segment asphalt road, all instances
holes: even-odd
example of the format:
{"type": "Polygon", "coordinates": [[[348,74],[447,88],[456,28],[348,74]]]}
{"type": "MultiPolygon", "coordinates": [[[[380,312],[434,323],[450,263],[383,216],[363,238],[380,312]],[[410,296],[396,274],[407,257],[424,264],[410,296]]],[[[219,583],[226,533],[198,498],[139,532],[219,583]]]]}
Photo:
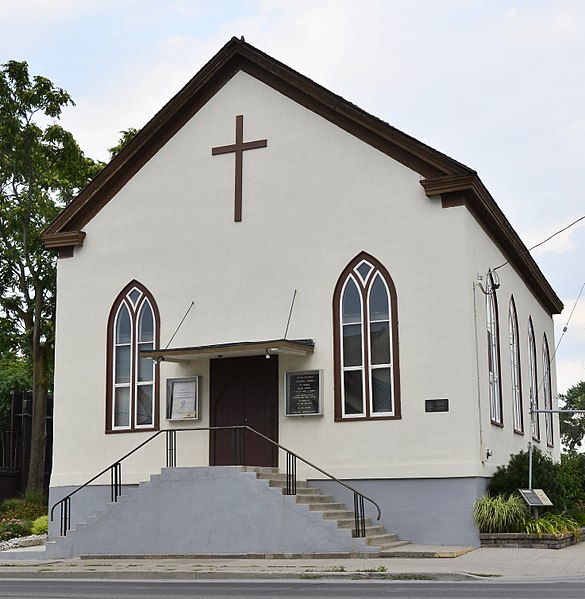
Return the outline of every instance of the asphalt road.
{"type": "Polygon", "coordinates": [[[483,599],[583,599],[585,595],[585,579],[569,580],[523,582],[474,581],[470,582],[368,581],[196,581],[157,580],[141,581],[116,580],[51,579],[2,579],[0,583],[0,598],[71,599],[133,599],[155,597],[159,599],[174,598],[237,598],[280,599],[289,597],[318,599],[322,598],[349,599],[360,598],[415,599],[438,598],[458,599],[462,598],[483,599]]]}

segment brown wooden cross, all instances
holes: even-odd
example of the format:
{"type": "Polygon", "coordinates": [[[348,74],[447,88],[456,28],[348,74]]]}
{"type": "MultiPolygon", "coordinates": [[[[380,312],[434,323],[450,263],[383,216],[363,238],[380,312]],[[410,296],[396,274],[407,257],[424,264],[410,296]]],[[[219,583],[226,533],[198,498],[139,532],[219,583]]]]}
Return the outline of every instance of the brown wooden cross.
{"type": "Polygon", "coordinates": [[[243,114],[236,116],[236,140],[235,144],[212,148],[212,155],[216,155],[235,152],[235,202],[234,221],[238,222],[242,220],[242,175],[243,151],[247,150],[267,147],[267,139],[243,142],[243,114]]]}

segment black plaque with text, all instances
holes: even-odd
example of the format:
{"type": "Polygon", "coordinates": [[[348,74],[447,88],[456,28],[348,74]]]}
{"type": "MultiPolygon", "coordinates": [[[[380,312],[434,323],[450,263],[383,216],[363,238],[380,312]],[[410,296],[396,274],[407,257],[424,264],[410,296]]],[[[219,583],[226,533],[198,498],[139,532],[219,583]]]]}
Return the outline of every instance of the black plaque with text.
{"type": "Polygon", "coordinates": [[[449,399],[429,399],[425,401],[425,412],[449,412],[449,399]]]}
{"type": "Polygon", "coordinates": [[[286,415],[292,416],[299,415],[317,415],[321,413],[320,399],[321,397],[321,380],[320,371],[317,370],[313,371],[298,371],[286,372],[286,415]]]}

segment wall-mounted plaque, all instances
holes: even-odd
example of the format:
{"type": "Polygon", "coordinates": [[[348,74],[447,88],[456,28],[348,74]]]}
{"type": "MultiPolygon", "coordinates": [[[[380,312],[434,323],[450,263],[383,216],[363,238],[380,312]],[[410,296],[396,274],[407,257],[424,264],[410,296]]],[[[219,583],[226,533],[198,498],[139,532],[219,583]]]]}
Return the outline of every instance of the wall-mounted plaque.
{"type": "Polygon", "coordinates": [[[445,398],[446,399],[431,399],[425,400],[425,412],[449,412],[449,400],[445,398]]]}
{"type": "Polygon", "coordinates": [[[199,377],[195,376],[196,377],[167,379],[167,420],[191,420],[199,418],[199,377]]]}
{"type": "Polygon", "coordinates": [[[322,373],[321,369],[311,371],[289,371],[285,372],[285,415],[290,416],[317,415],[321,415],[321,397],[322,387],[321,383],[322,373]]]}

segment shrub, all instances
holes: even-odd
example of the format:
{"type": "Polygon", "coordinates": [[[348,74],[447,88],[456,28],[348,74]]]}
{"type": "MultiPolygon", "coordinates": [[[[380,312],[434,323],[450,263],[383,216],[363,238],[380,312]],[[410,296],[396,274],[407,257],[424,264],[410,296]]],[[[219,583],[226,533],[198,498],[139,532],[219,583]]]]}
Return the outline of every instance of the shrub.
{"type": "Polygon", "coordinates": [[[516,532],[528,516],[528,509],[523,499],[517,493],[507,496],[500,495],[496,496],[485,495],[477,500],[474,505],[474,518],[481,533],[497,533],[516,532]]]}
{"type": "Polygon", "coordinates": [[[522,524],[522,531],[529,533],[536,533],[541,537],[545,534],[549,534],[557,536],[561,536],[568,533],[573,533],[578,541],[580,530],[579,523],[566,514],[557,514],[549,512],[537,519],[531,518],[527,518],[522,524]]]}
{"type": "Polygon", "coordinates": [[[26,532],[24,528],[20,522],[16,521],[9,521],[0,523],[0,541],[5,541],[22,536],[26,536],[26,532]]]}
{"type": "Polygon", "coordinates": [[[0,522],[11,520],[29,520],[33,521],[40,516],[47,514],[47,508],[46,504],[28,502],[22,499],[9,499],[0,504],[0,522]]]}
{"type": "Polygon", "coordinates": [[[561,455],[561,478],[565,489],[567,505],[569,509],[575,509],[581,504],[585,498],[585,455],[574,451],[570,451],[561,455]]]}
{"type": "Polygon", "coordinates": [[[45,516],[41,516],[34,521],[32,525],[32,534],[38,535],[47,534],[48,532],[48,515],[43,515],[45,516]]]}
{"type": "MultiPolygon", "coordinates": [[[[552,502],[554,512],[564,512],[567,508],[566,496],[561,473],[561,465],[553,462],[550,458],[535,447],[533,450],[532,487],[543,489],[552,502]]],[[[498,467],[489,484],[487,490],[489,494],[494,496],[500,494],[508,496],[516,492],[521,488],[528,488],[528,465],[529,457],[527,452],[521,451],[520,453],[512,455],[507,465],[498,467]]]]}

